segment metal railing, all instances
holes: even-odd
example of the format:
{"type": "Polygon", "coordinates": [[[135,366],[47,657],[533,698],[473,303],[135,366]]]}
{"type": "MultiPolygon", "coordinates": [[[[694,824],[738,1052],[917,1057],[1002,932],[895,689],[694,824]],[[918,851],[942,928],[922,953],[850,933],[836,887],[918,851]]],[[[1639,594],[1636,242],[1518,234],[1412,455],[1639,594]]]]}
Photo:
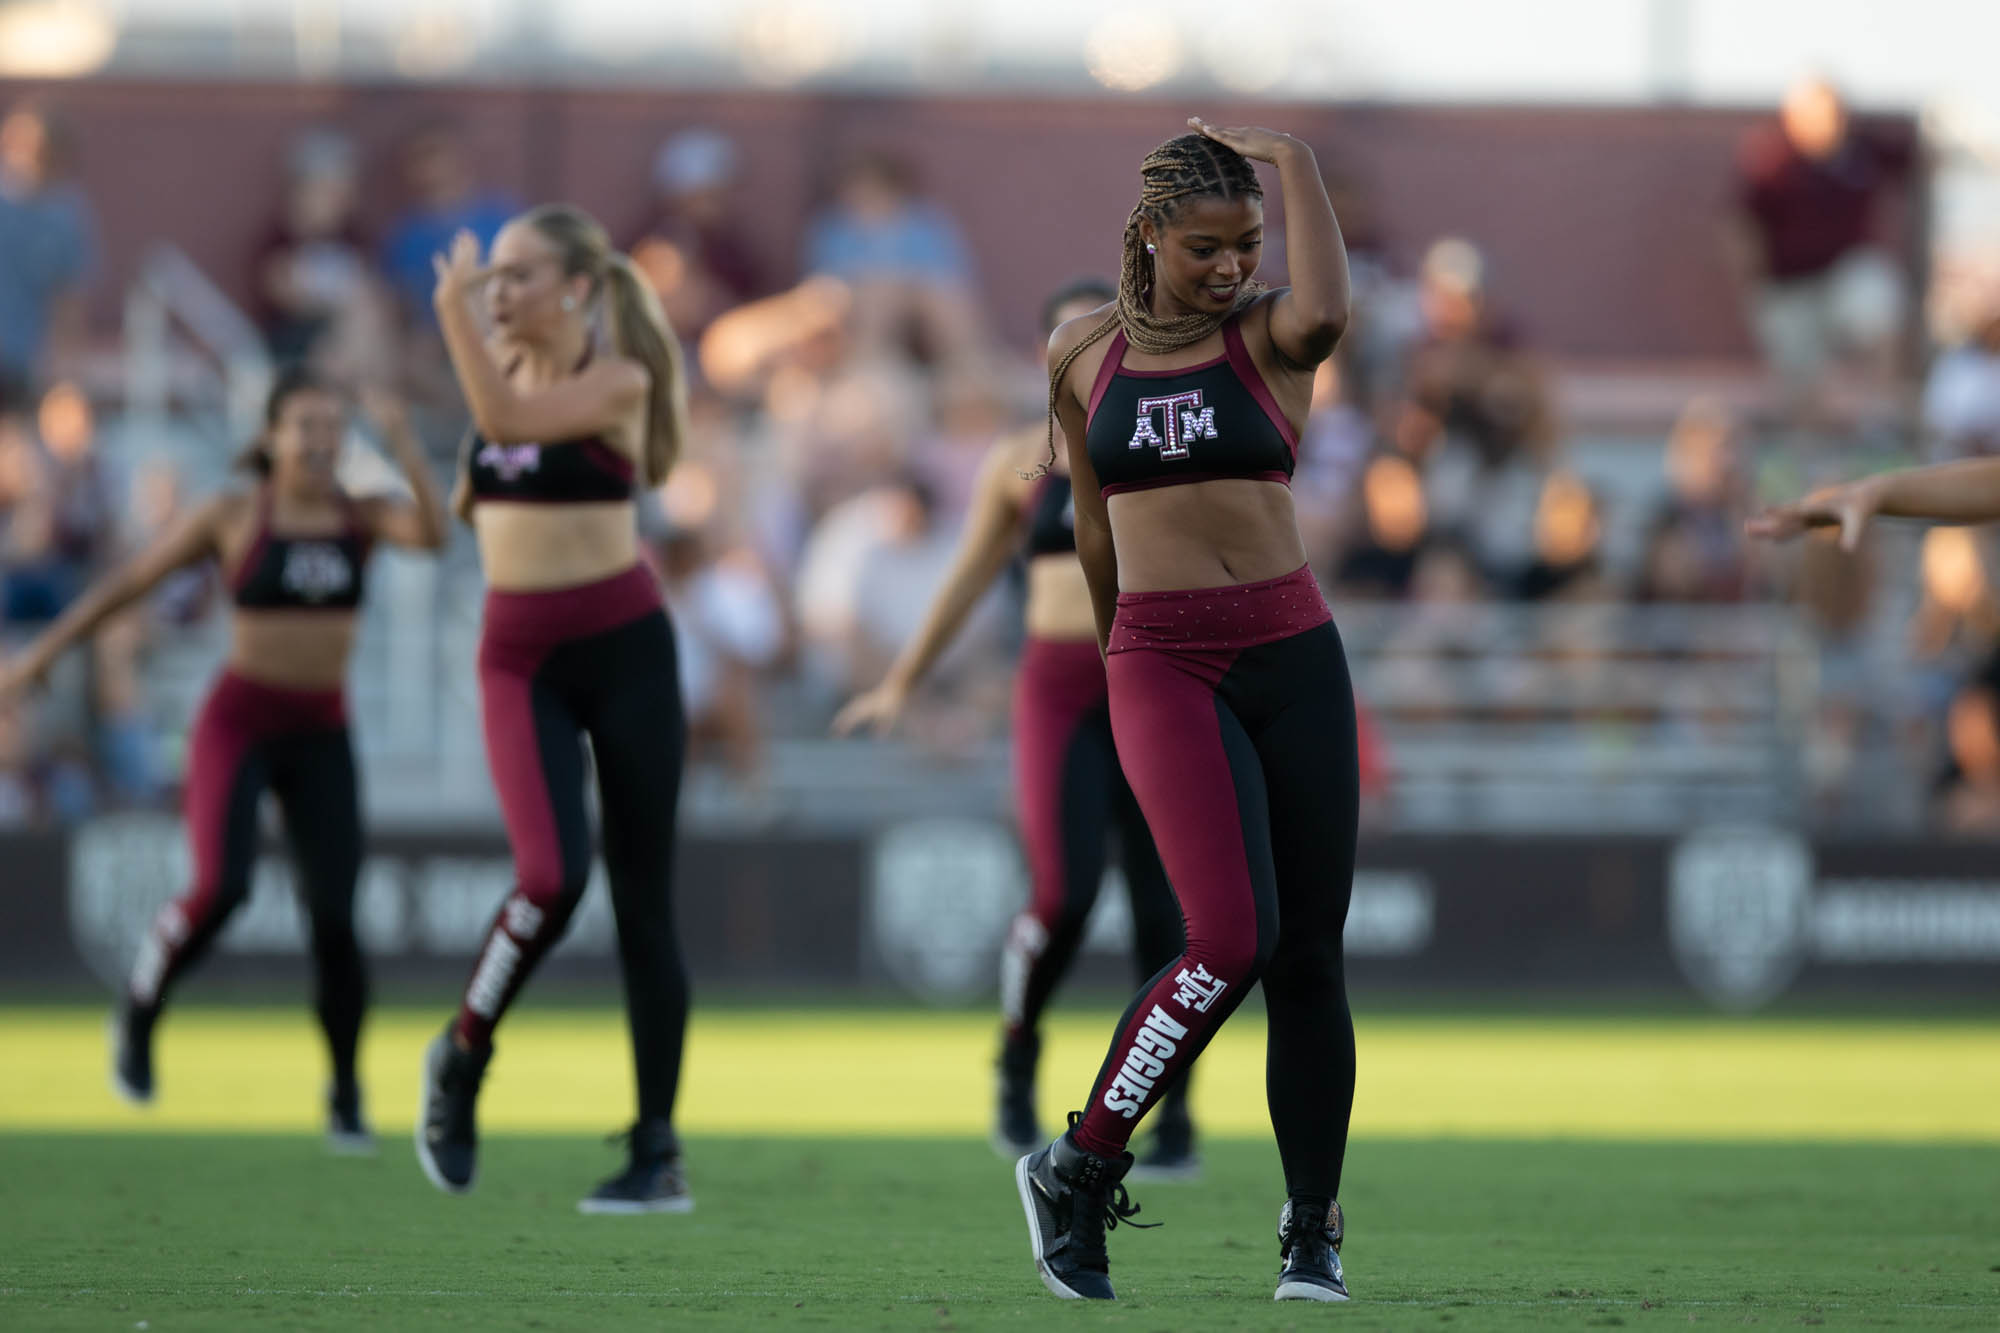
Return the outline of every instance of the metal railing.
{"type": "Polygon", "coordinates": [[[257,328],[207,275],[177,247],[160,243],[147,252],[126,295],[123,310],[124,404],[128,426],[141,435],[162,436],[171,417],[207,419],[228,439],[246,439],[255,432],[272,373],[272,364],[257,328]]]}

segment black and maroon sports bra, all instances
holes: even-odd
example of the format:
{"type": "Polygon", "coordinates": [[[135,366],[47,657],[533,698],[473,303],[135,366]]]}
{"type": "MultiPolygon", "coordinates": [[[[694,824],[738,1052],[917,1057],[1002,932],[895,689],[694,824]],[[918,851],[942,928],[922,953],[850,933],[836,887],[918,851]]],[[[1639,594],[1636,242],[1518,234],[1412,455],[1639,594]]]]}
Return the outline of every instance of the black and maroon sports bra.
{"type": "MultiPolygon", "coordinates": [[[[598,435],[547,443],[499,443],[486,440],[474,430],[470,434],[466,463],[472,496],[477,500],[548,504],[620,502],[632,498],[636,471],[633,461],[598,435]]],[[[588,348],[576,370],[580,371],[590,362],[588,348]]]]}
{"type": "Polygon", "coordinates": [[[1164,370],[1134,370],[1121,365],[1128,342],[1122,330],[1115,332],[1090,396],[1086,432],[1088,453],[1103,495],[1223,478],[1249,478],[1289,484],[1296,463],[1297,435],[1260,375],[1241,335],[1239,317],[1223,324],[1225,355],[1196,365],[1164,370]]]}
{"type": "Polygon", "coordinates": [[[1044,475],[1036,484],[1031,494],[1025,516],[1025,554],[1030,558],[1046,555],[1075,554],[1076,548],[1074,498],[1069,474],[1052,472],[1044,475]]]}
{"type": "Polygon", "coordinates": [[[364,569],[372,545],[352,501],[343,494],[341,501],[347,522],[339,533],[316,536],[284,536],[271,531],[272,496],[268,485],[261,489],[258,501],[258,528],[251,547],[231,579],[232,600],[237,607],[249,610],[317,610],[354,611],[361,601],[364,569]]]}

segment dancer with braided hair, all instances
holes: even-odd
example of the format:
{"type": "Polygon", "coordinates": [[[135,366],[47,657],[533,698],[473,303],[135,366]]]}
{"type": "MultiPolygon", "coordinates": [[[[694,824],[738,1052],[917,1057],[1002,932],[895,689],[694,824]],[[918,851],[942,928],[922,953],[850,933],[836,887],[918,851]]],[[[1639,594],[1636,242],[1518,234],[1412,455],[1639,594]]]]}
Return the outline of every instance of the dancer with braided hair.
{"type": "Polygon", "coordinates": [[[1020,1160],[1015,1173],[1039,1273],[1051,1292],[1067,1298],[1112,1299],[1104,1233],[1137,1212],[1121,1182],[1134,1161],[1126,1146],[1140,1119],[1175,1085],[1253,984],[1262,982],[1268,1016],[1267,1097],[1285,1175],[1277,1299],[1345,1300],[1338,1194],[1354,1085],[1354,1042],[1342,971],[1342,936],[1351,889],[1358,801],[1355,711],[1342,645],[1306,561],[1288,487],[1315,367],[1331,354],[1347,323],[1349,282],[1343,241],[1311,150],[1291,137],[1261,128],[1220,129],[1198,119],[1141,163],[1142,197],[1128,220],[1117,301],[1056,331],[1050,342],[1050,412],[1066,438],[1076,504],[1076,537],[1106,658],[1111,717],[1119,757],[1182,907],[1187,947],[1142,989],[1119,1024],[1088,1101],[1054,1144],[1020,1160]],[[1283,192],[1292,286],[1274,292],[1254,282],[1262,239],[1262,190],[1252,161],[1274,164],[1283,192]]]}

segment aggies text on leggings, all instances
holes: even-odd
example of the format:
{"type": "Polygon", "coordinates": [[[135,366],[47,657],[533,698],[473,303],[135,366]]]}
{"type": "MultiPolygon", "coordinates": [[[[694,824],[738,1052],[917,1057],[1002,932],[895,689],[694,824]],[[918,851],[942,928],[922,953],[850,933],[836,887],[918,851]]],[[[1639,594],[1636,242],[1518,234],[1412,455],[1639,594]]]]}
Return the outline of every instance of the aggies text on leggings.
{"type": "Polygon", "coordinates": [[[136,960],[113,1032],[113,1078],[120,1093],[141,1103],[153,1098],[152,1036],[171,989],[198,964],[250,890],[263,794],[275,796],[293,850],[311,930],[319,1012],[331,1054],[330,1143],[342,1151],[371,1147],[362,1113],[355,1054],[367,995],[352,914],[363,840],[355,763],[347,726],[343,683],[356,633],[367,559],[378,542],[434,551],[444,545],[446,517],[419,443],[393,397],[367,393],[369,412],[411,486],[412,499],[347,496],[337,476],[349,424],[343,399],[302,368],[280,374],[266,401],[263,431],[239,462],[259,476],[255,489],[220,493],[177,517],[137,555],[91,587],[42,637],[0,673],[0,697],[46,670],[59,654],[141,599],[173,571],[213,560],[224,570],[231,598],[229,659],[191,727],[184,799],[193,881],[157,914],[136,960]]]}
{"type": "Polygon", "coordinates": [[[1185,913],[1187,948],[1140,993],[1119,1025],[1088,1100],[1065,1136],[1017,1164],[1016,1182],[1042,1283],[1063,1298],[1114,1299],[1105,1233],[1137,1211],[1125,1191],[1132,1128],[1178,1080],[1254,983],[1263,982],[1270,1019],[1266,1086],[1285,1176],[1276,1300],[1346,1301],[1338,1199],[1356,1066],[1340,956],[1353,867],[1359,781],[1354,703],[1339,639],[1309,569],[1289,488],[1316,367],[1332,354],[1346,323],[1349,285],[1344,245],[1310,148],[1292,137],[1257,127],[1220,128],[1192,118],[1189,132],[1159,145],[1140,164],[1140,197],[1127,222],[1117,302],[1059,329],[1050,341],[1050,406],[1068,446],[1077,507],[1077,544],[1105,649],[1113,726],[1120,758],[1185,913]],[[1257,161],[1274,165],[1283,190],[1290,288],[1272,291],[1256,281],[1266,222],[1257,161]]]}
{"type": "Polygon", "coordinates": [[[266,790],[276,797],[298,871],[316,968],[316,1008],[328,1042],[336,1086],[354,1082],[356,1047],[366,1001],[364,968],[352,918],[363,840],[356,773],[343,696],[339,690],[311,691],[268,686],[226,671],[211,690],[191,732],[184,800],[194,877],[187,891],[161,909],[135,963],[129,984],[132,1005],[155,1011],[174,983],[204,955],[236,909],[247,900],[261,833],[258,814],[266,790]]]}
{"type": "Polygon", "coordinates": [[[1256,981],[1262,983],[1269,1023],[1267,1077],[1270,1108],[1290,1193],[1334,1198],[1338,1193],[1354,1079],[1353,1030],[1344,989],[1341,938],[1351,890],[1359,793],[1353,700],[1339,638],[1311,573],[1303,569],[1279,579],[1231,588],[1121,595],[1108,660],[1114,729],[1122,761],[1180,896],[1187,927],[1187,949],[1139,993],[1122,1021],[1076,1132],[1077,1143],[1101,1153],[1120,1152],[1138,1118],[1175,1083],[1256,981]]]}
{"type": "Polygon", "coordinates": [[[453,508],[473,525],[488,587],[477,663],[487,753],[517,871],[474,960],[457,1014],[424,1054],[425,1096],[415,1142],[419,1166],[438,1188],[461,1193],[475,1186],[478,1157],[477,1102],[500,1022],[539,962],[563,935],[588,881],[593,850],[586,806],[587,767],[594,771],[638,1087],[638,1116],[628,1137],[629,1166],[578,1203],[582,1212],[685,1212],[692,1208],[672,1120],[689,998],[673,919],[672,862],[686,732],[674,640],[656,580],[639,559],[635,498],[665,481],[686,429],[680,352],[652,290],[594,220],[569,205],[544,205],[508,222],[485,255],[476,237],[462,232],[436,264],[435,312],[473,419],[453,508]]]}
{"type": "Polygon", "coordinates": [[[598,775],[604,847],[635,1049],[641,1120],[668,1119],[680,1064],[687,993],[669,895],[685,728],[681,714],[675,644],[652,574],[638,566],[595,584],[544,592],[488,592],[479,653],[482,716],[493,777],[515,857],[517,884],[496,915],[465,992],[455,1031],[468,1046],[483,1047],[537,962],[562,935],[588,881],[593,851],[585,802],[584,737],[598,775]]]}

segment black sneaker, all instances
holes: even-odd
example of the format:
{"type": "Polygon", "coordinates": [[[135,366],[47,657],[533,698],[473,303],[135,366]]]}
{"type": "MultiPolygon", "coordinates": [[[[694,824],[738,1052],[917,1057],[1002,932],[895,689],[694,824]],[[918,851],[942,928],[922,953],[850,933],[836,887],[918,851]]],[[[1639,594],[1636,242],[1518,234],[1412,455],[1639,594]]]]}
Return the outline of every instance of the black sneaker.
{"type": "Polygon", "coordinates": [[[1138,1156],[1128,1178],[1134,1182],[1153,1183],[1186,1183],[1200,1180],[1201,1164],[1195,1149],[1195,1134],[1184,1099],[1175,1099],[1163,1104],[1155,1114],[1157,1124],[1150,1147],[1138,1156]]]}
{"type": "Polygon", "coordinates": [[[328,1124],[326,1142],[328,1151],[337,1156],[374,1156],[377,1151],[377,1143],[362,1114],[359,1087],[352,1084],[336,1084],[328,1094],[328,1124]]]}
{"type": "Polygon", "coordinates": [[[1349,1299],[1339,1256],[1344,1222],[1338,1202],[1332,1204],[1330,1210],[1315,1204],[1297,1204],[1288,1200],[1279,1218],[1280,1251],[1283,1264],[1274,1300],[1310,1300],[1326,1302],[1343,1302],[1349,1299]]]}
{"type": "Polygon", "coordinates": [[[691,1213],[695,1203],[688,1189],[681,1160],[678,1141],[670,1126],[657,1122],[643,1123],[612,1137],[611,1142],[625,1142],[629,1148],[629,1163],[623,1172],[607,1180],[577,1205],[580,1212],[587,1214],[691,1213]]]}
{"type": "Polygon", "coordinates": [[[1035,1076],[1040,1044],[1038,1035],[1028,1035],[1003,1043],[997,1066],[998,1093],[992,1140],[995,1151],[1011,1160],[1034,1151],[1046,1142],[1038,1126],[1035,1105],[1035,1076]]]}
{"type": "Polygon", "coordinates": [[[1021,1158],[1016,1167],[1017,1187],[1029,1225],[1032,1250],[1041,1279],[1052,1293],[1066,1299],[1114,1299],[1105,1245],[1105,1231],[1129,1220],[1141,1210],[1130,1201],[1122,1182],[1134,1159],[1129,1153],[1110,1159],[1077,1147],[1071,1136],[1082,1115],[1071,1113],[1069,1130],[1043,1150],[1021,1158]]]}
{"type": "Polygon", "coordinates": [[[107,1025],[111,1050],[111,1081],[114,1092],[123,1100],[135,1106],[148,1106],[154,1101],[155,1089],[152,1059],[152,1033],[159,1011],[155,1008],[137,1005],[127,1000],[107,1025]]]}
{"type": "Polygon", "coordinates": [[[426,1176],[436,1187],[450,1193],[465,1193],[473,1186],[476,1168],[477,1137],[475,1125],[475,1102],[492,1051],[468,1052],[458,1046],[449,1027],[426,1048],[423,1075],[423,1099],[415,1129],[416,1156],[426,1176]]]}

